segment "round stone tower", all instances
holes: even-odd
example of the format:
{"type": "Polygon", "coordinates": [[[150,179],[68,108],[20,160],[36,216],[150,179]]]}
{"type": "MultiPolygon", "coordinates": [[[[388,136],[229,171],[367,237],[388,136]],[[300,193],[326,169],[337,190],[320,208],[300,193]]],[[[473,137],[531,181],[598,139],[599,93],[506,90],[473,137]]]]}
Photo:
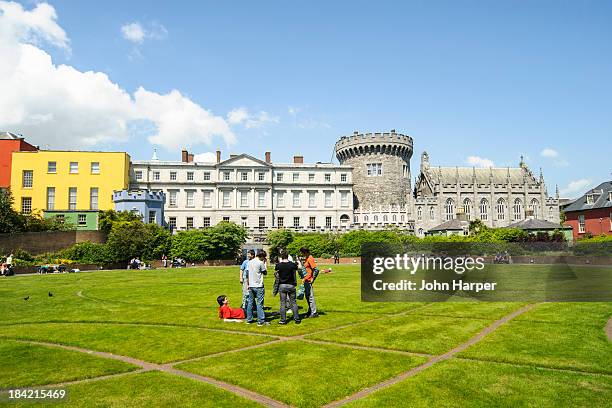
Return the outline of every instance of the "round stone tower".
{"type": "Polygon", "coordinates": [[[385,208],[399,206],[400,208],[409,205],[411,194],[411,181],[410,162],[413,151],[413,141],[411,137],[392,130],[390,133],[363,133],[355,132],[350,136],[343,136],[335,145],[336,156],[340,163],[354,167],[353,174],[354,208],[365,209],[385,208]]]}

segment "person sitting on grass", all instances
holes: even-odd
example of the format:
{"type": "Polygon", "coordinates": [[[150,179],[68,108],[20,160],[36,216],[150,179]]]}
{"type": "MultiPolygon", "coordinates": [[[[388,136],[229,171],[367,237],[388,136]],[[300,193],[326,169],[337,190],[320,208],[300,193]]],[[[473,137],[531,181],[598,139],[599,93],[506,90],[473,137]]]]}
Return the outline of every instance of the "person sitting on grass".
{"type": "Polygon", "coordinates": [[[243,321],[245,318],[245,310],[241,308],[231,308],[229,305],[229,298],[225,295],[221,295],[217,297],[217,301],[219,305],[219,318],[225,321],[243,321]]]}

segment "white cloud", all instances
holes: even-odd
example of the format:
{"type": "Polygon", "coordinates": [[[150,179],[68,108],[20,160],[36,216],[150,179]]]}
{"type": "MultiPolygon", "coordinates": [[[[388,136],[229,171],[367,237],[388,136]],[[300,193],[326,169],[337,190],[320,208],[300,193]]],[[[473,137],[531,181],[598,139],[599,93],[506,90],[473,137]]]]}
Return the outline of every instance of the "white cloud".
{"type": "Polygon", "coordinates": [[[298,107],[289,106],[288,109],[289,116],[290,115],[295,117],[302,109],[298,107]]]}
{"type": "Polygon", "coordinates": [[[146,35],[144,30],[142,26],[139,22],[132,22],[134,23],[129,23],[122,26],[121,29],[124,39],[132,42],[137,44],[141,44],[144,40],[146,35]]]}
{"type": "Polygon", "coordinates": [[[242,124],[246,129],[256,128],[260,128],[269,123],[278,123],[280,118],[271,115],[265,111],[261,111],[255,114],[251,114],[245,107],[239,107],[241,108],[236,108],[229,112],[227,116],[228,122],[233,125],[237,125],[242,124]]]}
{"type": "Polygon", "coordinates": [[[216,161],[216,153],[212,152],[203,152],[205,153],[195,154],[194,157],[194,162],[211,163],[215,163],[216,161]]]}
{"type": "Polygon", "coordinates": [[[149,22],[146,29],[141,22],[136,21],[125,24],[121,27],[123,38],[138,45],[142,44],[145,39],[164,39],[168,33],[167,29],[162,25],[156,22],[149,22]]]}
{"type": "Polygon", "coordinates": [[[486,168],[490,167],[494,167],[494,162],[489,159],[478,157],[480,156],[470,156],[466,159],[466,163],[473,166],[478,167],[486,168]]]}
{"type": "Polygon", "coordinates": [[[41,42],[69,50],[69,40],[64,31],[57,23],[57,16],[53,7],[45,3],[38,4],[31,10],[24,10],[21,5],[13,2],[0,1],[0,104],[0,129],[23,134],[32,143],[55,148],[81,148],[102,143],[124,142],[130,137],[130,125],[144,120],[152,123],[149,142],[171,149],[202,143],[210,143],[213,137],[222,137],[227,144],[233,144],[236,139],[225,119],[210,112],[176,90],[160,94],[140,88],[132,95],[110,79],[105,73],[92,71],[80,71],[69,65],[56,65],[49,54],[41,48],[41,42]]]}
{"type": "Polygon", "coordinates": [[[546,148],[541,151],[540,155],[543,157],[551,158],[555,158],[559,156],[559,153],[555,150],[551,148],[546,148]]]}
{"type": "Polygon", "coordinates": [[[566,187],[560,190],[560,195],[564,197],[576,197],[582,195],[588,188],[592,186],[592,179],[579,179],[570,182],[566,187]]]}

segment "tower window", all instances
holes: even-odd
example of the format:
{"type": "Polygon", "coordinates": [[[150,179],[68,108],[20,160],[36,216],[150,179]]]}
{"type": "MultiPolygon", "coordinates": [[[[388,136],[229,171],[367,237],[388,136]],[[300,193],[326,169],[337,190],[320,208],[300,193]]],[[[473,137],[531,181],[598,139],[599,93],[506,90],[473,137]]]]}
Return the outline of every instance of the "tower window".
{"type": "Polygon", "coordinates": [[[367,172],[367,176],[381,176],[382,174],[382,163],[367,163],[366,166],[367,172]]]}

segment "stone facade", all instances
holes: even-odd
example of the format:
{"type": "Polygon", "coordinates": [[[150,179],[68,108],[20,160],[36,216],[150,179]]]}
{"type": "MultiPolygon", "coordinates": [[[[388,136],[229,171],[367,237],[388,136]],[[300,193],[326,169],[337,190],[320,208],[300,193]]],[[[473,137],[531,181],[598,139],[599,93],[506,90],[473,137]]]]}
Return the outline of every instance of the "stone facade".
{"type": "Polygon", "coordinates": [[[411,137],[397,133],[393,130],[389,133],[370,133],[362,134],[356,132],[351,136],[343,136],[335,145],[336,157],[342,165],[347,165],[353,167],[353,176],[354,208],[363,211],[369,211],[383,207],[393,209],[407,206],[411,200],[411,184],[410,161],[413,151],[413,142],[411,137]]]}

